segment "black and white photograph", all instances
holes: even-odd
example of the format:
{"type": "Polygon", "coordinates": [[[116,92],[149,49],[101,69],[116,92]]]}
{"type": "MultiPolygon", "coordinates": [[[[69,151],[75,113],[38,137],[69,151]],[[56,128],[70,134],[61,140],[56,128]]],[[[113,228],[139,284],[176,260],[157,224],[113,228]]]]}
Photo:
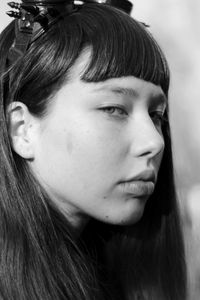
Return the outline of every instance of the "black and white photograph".
{"type": "Polygon", "coordinates": [[[0,19],[0,300],[200,300],[200,48],[200,0],[13,0],[1,0],[0,19]]]}

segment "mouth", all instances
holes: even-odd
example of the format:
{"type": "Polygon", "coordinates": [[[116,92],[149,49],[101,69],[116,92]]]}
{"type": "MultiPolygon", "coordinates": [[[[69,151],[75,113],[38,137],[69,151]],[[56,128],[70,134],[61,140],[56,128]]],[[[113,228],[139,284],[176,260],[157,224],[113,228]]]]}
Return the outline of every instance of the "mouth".
{"type": "Polygon", "coordinates": [[[136,175],[131,177],[128,179],[124,181],[120,182],[120,186],[124,194],[125,193],[134,196],[139,197],[150,196],[153,192],[155,188],[156,178],[156,174],[154,170],[152,169],[147,169],[149,170],[145,170],[136,175]]]}
{"type": "Polygon", "coordinates": [[[122,190],[122,192],[128,194],[126,195],[131,195],[137,197],[141,197],[150,196],[153,192],[155,187],[155,183],[152,181],[145,181],[139,180],[141,181],[132,181],[124,182],[120,183],[120,186],[122,190]]]}

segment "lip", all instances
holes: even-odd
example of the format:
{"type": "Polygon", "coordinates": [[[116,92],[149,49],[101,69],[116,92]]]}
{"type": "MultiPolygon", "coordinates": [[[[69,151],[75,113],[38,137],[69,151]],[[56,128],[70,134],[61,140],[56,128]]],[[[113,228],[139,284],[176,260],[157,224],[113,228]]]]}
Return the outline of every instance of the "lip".
{"type": "Polygon", "coordinates": [[[136,196],[150,196],[153,192],[155,187],[156,179],[156,174],[154,170],[152,169],[146,169],[134,176],[130,177],[124,181],[120,182],[120,186],[123,192],[123,193],[130,194],[136,196]]]}
{"type": "Polygon", "coordinates": [[[126,180],[124,182],[141,181],[152,181],[154,184],[156,181],[156,174],[154,170],[152,169],[148,169],[146,170],[145,170],[141,172],[136,175],[131,177],[131,176],[126,180]]]}
{"type": "Polygon", "coordinates": [[[152,181],[143,181],[139,180],[141,181],[134,181],[122,182],[120,185],[121,188],[123,193],[129,194],[134,196],[139,197],[150,196],[153,192],[155,187],[155,183],[152,181]]]}

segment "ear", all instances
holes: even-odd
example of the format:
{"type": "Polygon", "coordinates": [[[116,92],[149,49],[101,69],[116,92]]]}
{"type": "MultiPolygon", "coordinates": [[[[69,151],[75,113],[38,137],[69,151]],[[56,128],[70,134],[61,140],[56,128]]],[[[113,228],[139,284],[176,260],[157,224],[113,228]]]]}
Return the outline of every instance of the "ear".
{"type": "Polygon", "coordinates": [[[33,148],[34,135],[35,119],[30,113],[26,105],[20,102],[14,102],[9,105],[7,110],[9,130],[10,137],[13,150],[22,157],[26,159],[34,159],[34,146],[33,148]]]}

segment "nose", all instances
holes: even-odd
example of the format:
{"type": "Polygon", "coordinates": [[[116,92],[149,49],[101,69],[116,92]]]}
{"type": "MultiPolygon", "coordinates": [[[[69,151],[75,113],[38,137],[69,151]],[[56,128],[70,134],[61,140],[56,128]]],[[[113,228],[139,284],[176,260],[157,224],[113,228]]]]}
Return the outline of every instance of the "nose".
{"type": "Polygon", "coordinates": [[[141,157],[144,156],[149,158],[153,158],[159,154],[162,154],[165,145],[164,143],[164,139],[162,135],[161,129],[157,128],[153,122],[149,115],[145,115],[145,116],[137,118],[138,119],[133,122],[134,123],[132,128],[133,128],[132,136],[131,149],[132,154],[137,157],[141,157]]]}

